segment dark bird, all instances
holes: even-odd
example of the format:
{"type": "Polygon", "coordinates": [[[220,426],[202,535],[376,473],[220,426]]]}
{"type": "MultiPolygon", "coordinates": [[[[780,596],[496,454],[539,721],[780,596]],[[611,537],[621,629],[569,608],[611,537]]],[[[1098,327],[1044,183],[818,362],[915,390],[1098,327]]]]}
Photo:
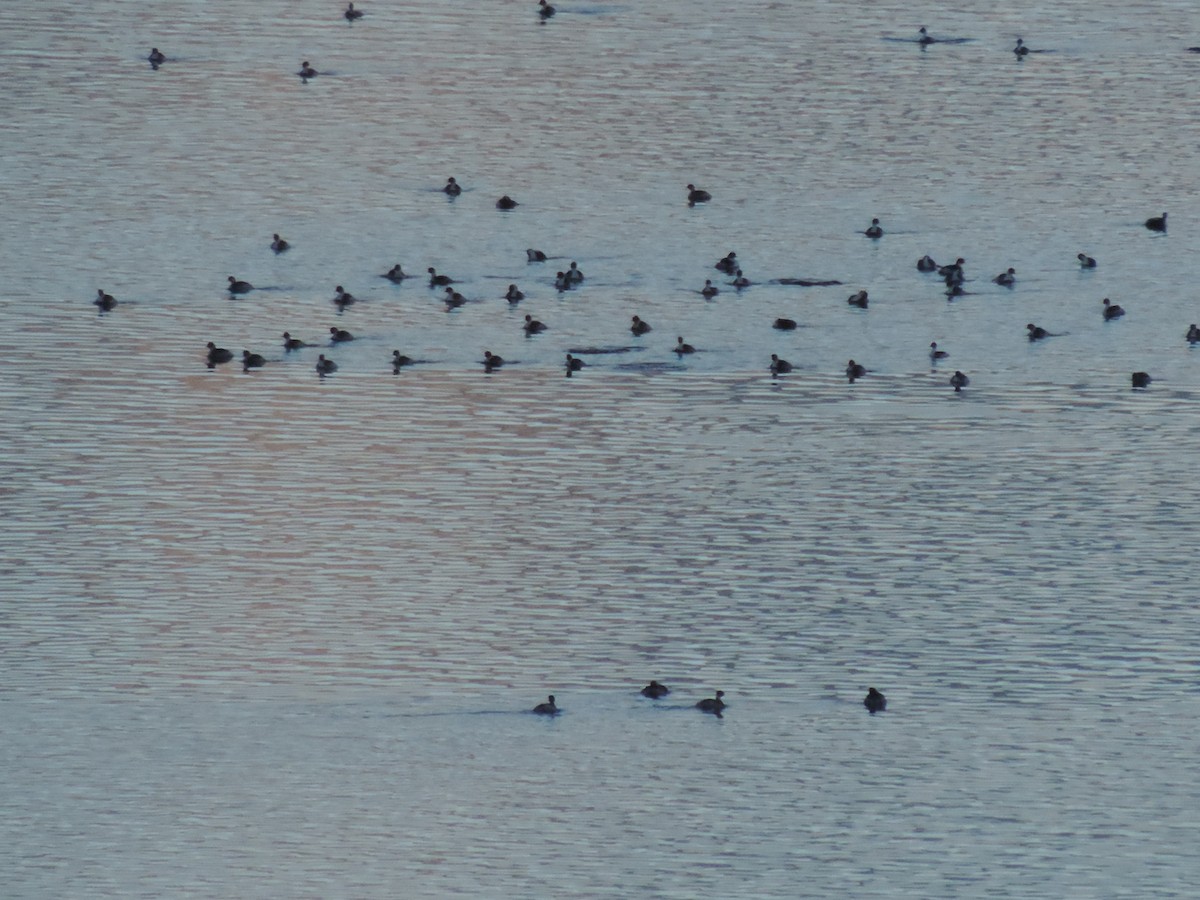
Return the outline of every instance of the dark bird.
{"type": "Polygon", "coordinates": [[[534,707],[533,712],[540,715],[557,715],[561,710],[555,705],[555,696],[549,695],[547,702],[541,703],[534,707]]]}
{"type": "Polygon", "coordinates": [[[1167,231],[1167,214],[1165,211],[1161,217],[1154,217],[1150,218],[1145,221],[1145,227],[1152,231],[1164,233],[1167,231]]]}
{"type": "Polygon", "coordinates": [[[117,304],[116,298],[100,289],[97,291],[97,297],[91,302],[97,306],[102,313],[112,310],[117,304]]]}
{"type": "Polygon", "coordinates": [[[331,327],[329,330],[331,337],[331,343],[339,343],[352,341],[354,338],[350,332],[336,327],[331,327]]]}
{"type": "Polygon", "coordinates": [[[348,22],[352,22],[362,17],[363,16],[363,12],[354,8],[354,4],[351,2],[344,13],[344,17],[348,22]]]}
{"type": "Polygon", "coordinates": [[[700,291],[701,295],[707,298],[711,298],[715,296],[719,293],[719,289],[712,284],[711,280],[706,279],[704,287],[700,291]]]}
{"type": "Polygon", "coordinates": [[[546,1],[548,0],[539,0],[538,14],[543,21],[555,15],[556,9],[546,1]]]}
{"type": "Polygon", "coordinates": [[[684,342],[682,335],[677,338],[677,345],[673,348],[675,353],[681,356],[687,354],[691,354],[695,352],[695,348],[691,345],[684,342]]]}
{"type": "Polygon", "coordinates": [[[332,360],[326,358],[324,354],[321,354],[315,366],[315,369],[319,376],[323,377],[331,374],[337,371],[338,365],[332,360]]]}
{"type": "Polygon", "coordinates": [[[454,279],[450,278],[449,276],[437,274],[433,267],[429,267],[427,270],[430,276],[429,287],[443,286],[456,283],[454,279]]]}
{"type": "Polygon", "coordinates": [[[1111,301],[1106,297],[1103,301],[1103,317],[1105,321],[1111,321],[1121,317],[1126,313],[1120,305],[1111,303],[1111,301]]]}
{"type": "Polygon", "coordinates": [[[735,275],[734,279],[730,284],[738,290],[741,290],[752,285],[751,280],[743,274],[743,272],[740,268],[735,271],[735,275]]]}
{"type": "Polygon", "coordinates": [[[864,376],[867,372],[866,368],[852,359],[849,361],[845,370],[846,376],[848,377],[849,383],[853,384],[855,380],[864,376]]]}
{"type": "Polygon", "coordinates": [[[650,325],[635,314],[632,318],[632,323],[629,330],[636,336],[642,336],[652,330],[650,325]]]}
{"type": "Polygon", "coordinates": [[[878,218],[873,218],[871,224],[863,233],[870,239],[880,239],[883,235],[883,231],[878,218]]]}
{"type": "Polygon", "coordinates": [[[504,364],[504,360],[499,356],[485,349],[483,364],[486,372],[488,373],[500,367],[504,364]]]}
{"type": "Polygon", "coordinates": [[[1028,332],[1028,338],[1031,342],[1044,339],[1051,334],[1045,329],[1032,323],[1028,323],[1026,327],[1028,332]]]}
{"type": "Polygon", "coordinates": [[[641,689],[641,694],[646,697],[653,699],[659,699],[669,694],[670,690],[667,686],[660,684],[656,680],[652,680],[648,685],[641,689]]]}
{"type": "Polygon", "coordinates": [[[460,195],[462,191],[461,187],[456,181],[455,177],[449,177],[446,185],[442,188],[442,192],[451,197],[456,197],[460,195]]]}
{"type": "Polygon", "coordinates": [[[797,327],[797,322],[789,318],[778,318],[774,320],[772,327],[778,330],[784,331],[795,330],[797,327]]]}
{"type": "Polygon", "coordinates": [[[413,364],[414,360],[406,355],[401,354],[399,350],[394,350],[392,358],[393,374],[397,374],[402,367],[413,364]]]}
{"type": "Polygon", "coordinates": [[[567,271],[563,274],[570,284],[577,285],[584,281],[584,275],[578,267],[578,263],[572,260],[567,271]]]}
{"type": "Polygon", "coordinates": [[[923,26],[919,29],[917,42],[924,47],[937,41],[927,33],[927,28],[923,26]]]}
{"type": "Polygon", "coordinates": [[[335,295],[333,301],[340,311],[356,302],[356,298],[350,293],[345,291],[341,285],[335,286],[335,295]]]}
{"type": "Polygon", "coordinates": [[[400,284],[403,280],[414,276],[404,273],[400,264],[396,264],[386,273],[382,276],[395,284],[400,284]]]}
{"type": "Polygon", "coordinates": [[[547,326],[540,321],[533,319],[532,316],[527,314],[525,318],[523,329],[527,337],[542,333],[547,330],[547,326]]]}
{"type": "Polygon", "coordinates": [[[949,352],[938,349],[938,346],[936,342],[931,342],[929,356],[932,362],[936,363],[936,362],[949,356],[949,352]]]}
{"type": "Polygon", "coordinates": [[[1016,45],[1013,50],[1014,54],[1020,59],[1027,55],[1030,51],[1024,44],[1023,40],[1019,37],[1016,40],[1016,45]]]}
{"type": "Polygon", "coordinates": [[[232,275],[228,277],[228,287],[227,289],[230,294],[244,294],[253,290],[253,286],[249,282],[238,280],[232,275]]]}
{"type": "Polygon", "coordinates": [[[447,307],[447,311],[459,308],[466,304],[467,301],[464,295],[449,287],[446,287],[444,301],[447,307]]]}
{"type": "Polygon", "coordinates": [[[871,687],[863,701],[863,704],[871,714],[884,711],[887,703],[885,696],[873,687],[871,687]]]}
{"type": "Polygon", "coordinates": [[[1077,256],[1082,269],[1093,269],[1097,267],[1097,263],[1095,259],[1081,252],[1077,256]]]}
{"type": "Polygon", "coordinates": [[[291,337],[289,332],[284,332],[282,336],[285,352],[291,352],[311,345],[299,339],[291,337]]]}
{"type": "Polygon", "coordinates": [[[256,353],[251,353],[247,350],[243,350],[243,371],[247,372],[252,368],[260,368],[265,365],[265,361],[264,357],[256,353]]]}
{"type": "Polygon", "coordinates": [[[966,261],[960,257],[954,263],[941,266],[937,269],[938,274],[944,278],[957,278],[961,280],[963,273],[963,267],[966,261]]]}
{"type": "Polygon", "coordinates": [[[316,77],[318,75],[318,71],[310,65],[307,60],[302,62],[301,68],[298,74],[305,83],[308,79],[316,77]]]}
{"type": "Polygon", "coordinates": [[[524,293],[514,284],[510,284],[504,297],[511,305],[516,303],[525,298],[524,293]]]}
{"type": "Polygon", "coordinates": [[[1189,328],[1186,335],[1186,339],[1190,345],[1194,345],[1200,342],[1200,327],[1193,323],[1189,328]]]}
{"type": "Polygon", "coordinates": [[[217,365],[230,362],[233,358],[233,353],[227,349],[218,347],[211,341],[207,343],[207,366],[211,369],[217,365]]]}
{"type": "Polygon", "coordinates": [[[846,302],[850,305],[862,309],[867,309],[869,305],[869,299],[867,290],[862,290],[850,296],[846,302]]]}
{"type": "Polygon", "coordinates": [[[503,210],[509,210],[513,209],[519,205],[517,202],[507,195],[503,195],[496,203],[496,208],[503,210]]]}
{"type": "Polygon", "coordinates": [[[724,691],[717,690],[714,698],[705,698],[695,704],[695,708],[705,712],[712,713],[720,716],[721,712],[726,706],[723,700],[724,691]]]}
{"type": "Polygon", "coordinates": [[[576,357],[567,352],[565,361],[566,377],[571,377],[573,373],[580,371],[587,364],[580,358],[576,357]]]}
{"type": "Polygon", "coordinates": [[[688,194],[688,205],[693,206],[698,203],[702,203],[710,201],[712,197],[710,193],[704,190],[698,189],[692,184],[689,183],[686,187],[688,194]]]}
{"type": "Polygon", "coordinates": [[[781,358],[776,354],[771,354],[771,362],[769,370],[773,377],[782,374],[793,372],[793,367],[791,363],[781,358]]]}
{"type": "Polygon", "coordinates": [[[1015,269],[1010,267],[1007,271],[1000,274],[992,279],[993,283],[1010,288],[1014,286],[1015,282],[1015,269]]]}
{"type": "Polygon", "coordinates": [[[937,263],[928,255],[925,255],[917,261],[916,266],[919,272],[928,273],[938,271],[939,267],[937,263]]]}
{"type": "Polygon", "coordinates": [[[962,389],[969,385],[970,381],[968,377],[962,371],[956,371],[949,381],[950,385],[954,387],[955,392],[961,392],[962,389]]]}
{"type": "Polygon", "coordinates": [[[1152,380],[1151,376],[1145,372],[1133,372],[1131,379],[1133,388],[1140,389],[1148,387],[1152,380]]]}
{"type": "Polygon", "coordinates": [[[544,262],[547,258],[546,254],[540,250],[529,248],[531,249],[527,249],[527,262],[544,262]]]}
{"type": "Polygon", "coordinates": [[[715,264],[714,268],[726,274],[732,275],[737,270],[738,266],[735,252],[731,251],[715,264]]]}
{"type": "Polygon", "coordinates": [[[277,255],[287,251],[291,245],[277,234],[273,234],[273,240],[270,246],[274,253],[277,255]]]}
{"type": "Polygon", "coordinates": [[[156,47],[153,47],[149,55],[148,60],[153,69],[157,70],[160,65],[166,61],[165,55],[156,47]]]}

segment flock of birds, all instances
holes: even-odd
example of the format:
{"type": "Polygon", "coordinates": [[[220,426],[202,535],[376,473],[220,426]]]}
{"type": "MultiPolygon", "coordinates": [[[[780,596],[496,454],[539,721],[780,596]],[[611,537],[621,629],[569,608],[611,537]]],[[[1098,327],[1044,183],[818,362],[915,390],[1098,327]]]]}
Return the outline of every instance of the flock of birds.
{"type": "MultiPolygon", "coordinates": [[[[720,718],[727,706],[723,699],[724,691],[717,690],[714,697],[702,699],[694,704],[694,708],[714,715],[720,718]]],[[[886,710],[887,702],[886,697],[872,686],[862,701],[864,706],[872,715],[886,710]]],[[[649,684],[642,688],[640,694],[645,697],[656,700],[665,698],[671,693],[670,688],[652,679],[649,684]]],[[[546,702],[541,703],[534,707],[532,712],[539,715],[554,716],[564,711],[556,703],[555,695],[549,695],[546,702]]]]}
{"type": "MultiPolygon", "coordinates": [[[[917,261],[916,268],[923,273],[935,273],[944,280],[948,300],[967,295],[963,258],[942,266],[927,255],[917,261]]],[[[454,288],[455,280],[431,267],[427,269],[430,289],[442,289],[447,311],[461,308],[469,300],[454,288]]],[[[738,292],[755,284],[744,273],[733,251],[717,261],[714,268],[733,279],[726,283],[738,292]]],[[[578,288],[585,280],[575,261],[557,274],[553,285],[560,293],[578,288]]],[[[237,360],[234,352],[210,341],[207,345],[206,364],[211,369],[237,360]]],[[[914,40],[923,49],[936,43],[965,43],[969,38],[935,37],[922,26],[914,40]]],[[[713,194],[690,183],[685,186],[688,207],[710,202],[713,194]]],[[[265,355],[244,349],[240,355],[244,373],[267,365],[265,355]]],[[[793,364],[773,353],[767,368],[773,378],[793,372],[793,364]]],[[[283,332],[283,348],[286,355],[316,345],[283,332]]],[[[322,378],[337,372],[338,364],[322,352],[315,363],[315,371],[322,378]]],[[[255,291],[254,285],[229,275],[227,290],[232,297],[255,291]]],[[[1105,297],[1101,313],[1106,323],[1124,316],[1124,308],[1105,297]]],[[[775,284],[809,286],[838,285],[840,280],[772,279],[775,284]]],[[[480,362],[486,374],[500,369],[506,360],[486,349],[480,362]]],[[[115,310],[118,300],[101,289],[93,302],[102,314],[115,310]]],[[[843,370],[850,384],[867,375],[869,370],[852,358],[843,370]]],[[[333,301],[340,314],[357,300],[338,284],[333,301]]],[[[1039,341],[1059,335],[1033,323],[1026,324],[1028,341],[1039,341]]],[[[526,314],[522,328],[528,338],[545,332],[548,326],[526,314]]],[[[580,357],[567,352],[564,365],[567,378],[581,371],[587,364],[580,357]]],[[[1012,289],[1017,281],[1015,268],[1010,267],[990,280],[998,285],[1012,289]]],[[[329,347],[354,340],[354,335],[345,329],[330,327],[329,347]]],[[[390,359],[394,374],[417,361],[395,349],[390,359]]],[[[846,300],[850,306],[866,310],[871,302],[867,290],[858,290],[846,300]]],[[[398,263],[381,276],[397,285],[411,277],[398,263]]],[[[629,329],[635,338],[651,332],[651,324],[634,314],[629,329]]],[[[1144,221],[1151,232],[1167,233],[1167,212],[1144,221]]],[[[948,384],[960,393],[971,381],[962,370],[955,370],[948,384]]],[[[884,229],[878,217],[861,233],[873,241],[884,237],[884,229]]],[[[502,298],[513,306],[526,297],[516,284],[510,284],[502,298]]],[[[949,353],[932,341],[928,357],[934,366],[946,359],[949,353]]],[[[716,298],[721,289],[708,278],[697,292],[706,299],[716,298]]],[[[458,197],[464,189],[452,176],[441,190],[450,199],[458,197]]],[[[277,256],[290,250],[289,242],[276,233],[269,247],[277,256]]],[[[672,351],[680,358],[697,350],[680,335],[672,351]]],[[[505,193],[494,204],[501,211],[511,211],[521,204],[505,193]]],[[[306,59],[297,74],[305,82],[321,74],[306,59]]],[[[557,12],[546,0],[539,0],[537,13],[543,23],[557,12]]],[[[789,331],[799,327],[795,320],[777,317],[772,324],[776,330],[789,331]]],[[[156,46],[147,59],[155,70],[169,60],[156,46]]],[[[1148,372],[1132,373],[1133,388],[1146,388],[1152,380],[1148,372]]],[[[342,15],[351,24],[365,15],[350,2],[342,15]]],[[[1193,346],[1200,342],[1200,327],[1193,323],[1186,332],[1186,340],[1193,346]]],[[[1018,36],[1013,52],[1019,61],[1032,52],[1018,36]]],[[[546,262],[546,253],[530,247],[526,252],[529,263],[546,262]]],[[[1082,269],[1096,269],[1097,260],[1081,252],[1077,256],[1082,269]]],[[[1200,52],[1200,47],[1189,47],[1189,51],[1200,52]]]]}

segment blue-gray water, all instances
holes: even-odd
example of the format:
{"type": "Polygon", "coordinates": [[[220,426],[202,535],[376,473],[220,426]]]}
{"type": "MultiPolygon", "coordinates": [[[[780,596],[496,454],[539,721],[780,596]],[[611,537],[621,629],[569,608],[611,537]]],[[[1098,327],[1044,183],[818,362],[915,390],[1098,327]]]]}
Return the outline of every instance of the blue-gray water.
{"type": "Polygon", "coordinates": [[[545,26],[529,2],[359,3],[367,18],[347,25],[340,2],[18,2],[0,5],[4,395],[0,432],[0,876],[11,897],[1192,897],[1197,883],[1197,611],[1191,573],[1200,503],[1194,490],[1200,357],[1182,338],[1195,319],[1197,119],[1200,32],[1192,3],[922,6],[809,3],[563,3],[545,26]],[[472,303],[450,314],[420,278],[396,287],[378,276],[394,264],[449,272],[472,303]],[[733,249],[755,282],[790,276],[839,279],[842,286],[729,288],[712,263],[733,249]],[[966,257],[969,295],[952,302],[914,262],[966,257]],[[208,342],[269,357],[261,372],[203,365],[208,342]],[[316,342],[334,325],[356,333],[353,344],[283,354],[282,331],[316,342]],[[920,48],[904,41],[920,27],[973,41],[920,48]],[[575,259],[588,279],[560,297],[552,275],[575,259]],[[720,688],[731,706],[720,721],[689,707],[720,688]],[[873,718],[860,705],[869,684],[888,694],[889,711],[873,718]],[[524,712],[553,692],[566,713],[549,722],[524,712]],[[620,350],[588,355],[584,372],[563,378],[566,351],[620,350]],[[635,694],[652,677],[674,688],[658,705],[635,694]],[[223,289],[230,273],[263,289],[232,301],[223,289]],[[339,316],[330,300],[339,283],[362,300],[339,316]],[[772,352],[797,368],[774,383],[765,372],[772,352]],[[840,373],[852,356],[872,371],[853,386],[840,373]],[[712,191],[712,203],[687,208],[688,181],[712,191]],[[102,287],[120,302],[102,317],[89,302],[102,287]],[[485,348],[510,361],[490,376],[478,364],[485,348]],[[1167,210],[1169,234],[1153,236],[1141,221],[1167,210]],[[321,351],[341,367],[323,382],[312,371],[321,351]],[[1129,311],[1118,323],[1100,320],[1105,296],[1129,311]],[[528,312],[550,327],[528,341],[519,327],[528,312]],[[529,296],[515,309],[499,298],[513,281],[529,296]],[[453,174],[467,190],[452,202],[437,190],[453,174]],[[888,233],[876,243],[858,233],[877,215],[888,233]],[[305,58],[325,74],[303,85],[294,73],[305,58]],[[393,376],[394,347],[422,361],[393,376]],[[701,351],[680,360],[670,350],[680,334],[701,351]],[[1030,345],[1027,321],[1062,335],[1030,345]],[[655,326],[643,339],[627,332],[632,313],[655,326]],[[1015,61],[1015,36],[1046,52],[1015,61]],[[973,380],[959,396],[946,383],[956,368],[973,380]],[[1134,370],[1154,375],[1148,391],[1129,390],[1134,370]],[[710,303],[695,293],[709,277],[723,289],[710,303]],[[157,72],[144,62],[152,45],[170,58],[157,72]],[[870,290],[869,311],[846,306],[857,289],[870,290]],[[775,316],[798,319],[795,333],[772,331],[775,316]],[[930,340],[952,354],[931,370],[930,340]],[[1013,265],[1014,290],[989,283],[1013,265]],[[528,246],[555,258],[529,266],[528,246]],[[294,248],[271,254],[274,231],[294,248]]]}

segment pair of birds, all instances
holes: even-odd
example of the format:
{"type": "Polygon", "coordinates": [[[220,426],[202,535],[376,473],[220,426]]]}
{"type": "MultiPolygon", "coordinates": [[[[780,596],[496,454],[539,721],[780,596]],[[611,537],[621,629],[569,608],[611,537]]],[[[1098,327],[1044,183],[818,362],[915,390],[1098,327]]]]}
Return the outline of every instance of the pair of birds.
{"type": "MultiPolygon", "coordinates": [[[[454,177],[449,177],[445,186],[441,189],[443,193],[450,197],[457,197],[462,194],[462,189],[454,177]]],[[[495,204],[498,209],[505,210],[512,210],[520,204],[505,193],[495,204]]]]}
{"type": "MultiPolygon", "coordinates": [[[[703,699],[695,704],[695,708],[720,716],[722,711],[726,706],[723,700],[724,692],[718,689],[714,697],[703,699]]],[[[652,699],[660,699],[670,694],[670,688],[653,680],[641,690],[641,694],[652,699]]],[[[532,711],[536,714],[554,716],[562,711],[556,704],[556,699],[554,695],[549,695],[546,702],[538,704],[532,711]]]]}
{"type": "MultiPolygon", "coordinates": [[[[218,365],[230,362],[234,357],[233,353],[225,348],[217,347],[214,342],[209,341],[207,345],[207,365],[210,370],[218,365]]],[[[265,358],[259,354],[244,349],[242,355],[244,373],[253,368],[262,368],[265,364],[265,358]]]]}

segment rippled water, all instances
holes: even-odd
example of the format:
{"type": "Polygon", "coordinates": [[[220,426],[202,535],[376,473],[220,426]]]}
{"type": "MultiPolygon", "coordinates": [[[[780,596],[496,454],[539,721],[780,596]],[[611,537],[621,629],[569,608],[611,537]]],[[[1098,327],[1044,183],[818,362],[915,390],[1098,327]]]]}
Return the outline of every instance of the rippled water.
{"type": "Polygon", "coordinates": [[[361,4],[368,17],[348,26],[333,2],[77,4],[2,5],[5,287],[0,295],[9,362],[0,437],[0,710],[0,840],[6,895],[22,897],[887,896],[1189,897],[1195,892],[1197,611],[1189,575],[1200,510],[1193,483],[1200,359],[1182,339],[1194,311],[1196,125],[1194,6],[1184,3],[935,8],[764,3],[567,3],[543,26],[529,3],[361,4]],[[394,264],[450,272],[472,303],[450,314],[420,278],[396,287],[378,276],[394,264]],[[914,261],[966,257],[969,295],[951,302],[914,261]],[[255,374],[203,365],[206,341],[269,357],[255,374]],[[283,354],[281,332],[317,341],[332,325],[355,332],[352,344],[283,354]],[[758,284],[738,294],[711,265],[732,249],[758,284]],[[588,279],[560,297],[552,275],[576,259],[588,279]],[[869,717],[859,703],[869,684],[889,695],[888,713],[869,717]],[[690,708],[719,688],[731,705],[721,720],[690,708]],[[550,722],[524,712],[552,692],[566,712],[550,722]],[[635,694],[652,677],[675,689],[657,705],[635,694]],[[814,289],[760,283],[787,276],[843,281],[814,289]],[[963,44],[905,44],[920,25],[963,44]],[[260,288],[234,301],[223,290],[229,273],[260,288]],[[339,283],[362,300],[339,315],[330,300],[339,283]],[[686,182],[712,190],[713,203],[687,208],[686,182]],[[797,368],[774,382],[765,372],[771,352],[797,368]],[[840,373],[851,356],[872,370],[853,386],[840,373]],[[394,375],[388,361],[397,346],[421,362],[394,375]],[[1140,223],[1166,209],[1171,232],[1153,236],[1140,223]],[[104,317],[89,302],[101,287],[120,300],[104,317]],[[1100,320],[1104,296],[1128,309],[1119,323],[1100,320]],[[321,351],[341,370],[319,381],[311,368],[321,351]],[[489,376],[478,363],[485,348],[510,362],[489,376]],[[576,378],[562,378],[566,351],[588,359],[576,378]],[[527,312],[550,326],[531,340],[519,328],[527,312]],[[437,190],[451,174],[468,189],[452,202],[437,190]],[[325,73],[305,85],[293,74],[304,58],[325,73]],[[516,309],[499,298],[513,281],[529,295],[516,309]],[[626,330],[635,312],[655,325],[643,339],[626,330]],[[1019,273],[1012,291],[988,281],[1010,265],[1019,273]],[[956,367],[973,380],[958,396],[945,383],[956,367]],[[859,233],[876,215],[888,233],[876,243],[859,233]],[[1030,320],[1061,336],[1030,345],[1030,320]],[[1133,370],[1153,373],[1149,391],[1130,391],[1133,370]],[[1042,53],[1014,61],[1017,33],[1042,53]],[[143,62],[151,45],[170,57],[157,72],[143,62]],[[844,302],[858,288],[870,290],[869,311],[844,302]],[[275,231],[294,245],[280,257],[267,249],[275,231]],[[708,277],[723,288],[710,303],[696,293],[708,277]],[[790,334],[769,327],[782,314],[801,322],[790,334]],[[952,353],[931,371],[931,339],[952,353]],[[506,192],[522,204],[509,214],[492,206],[506,192]],[[676,358],[679,334],[701,351],[676,358]]]}

